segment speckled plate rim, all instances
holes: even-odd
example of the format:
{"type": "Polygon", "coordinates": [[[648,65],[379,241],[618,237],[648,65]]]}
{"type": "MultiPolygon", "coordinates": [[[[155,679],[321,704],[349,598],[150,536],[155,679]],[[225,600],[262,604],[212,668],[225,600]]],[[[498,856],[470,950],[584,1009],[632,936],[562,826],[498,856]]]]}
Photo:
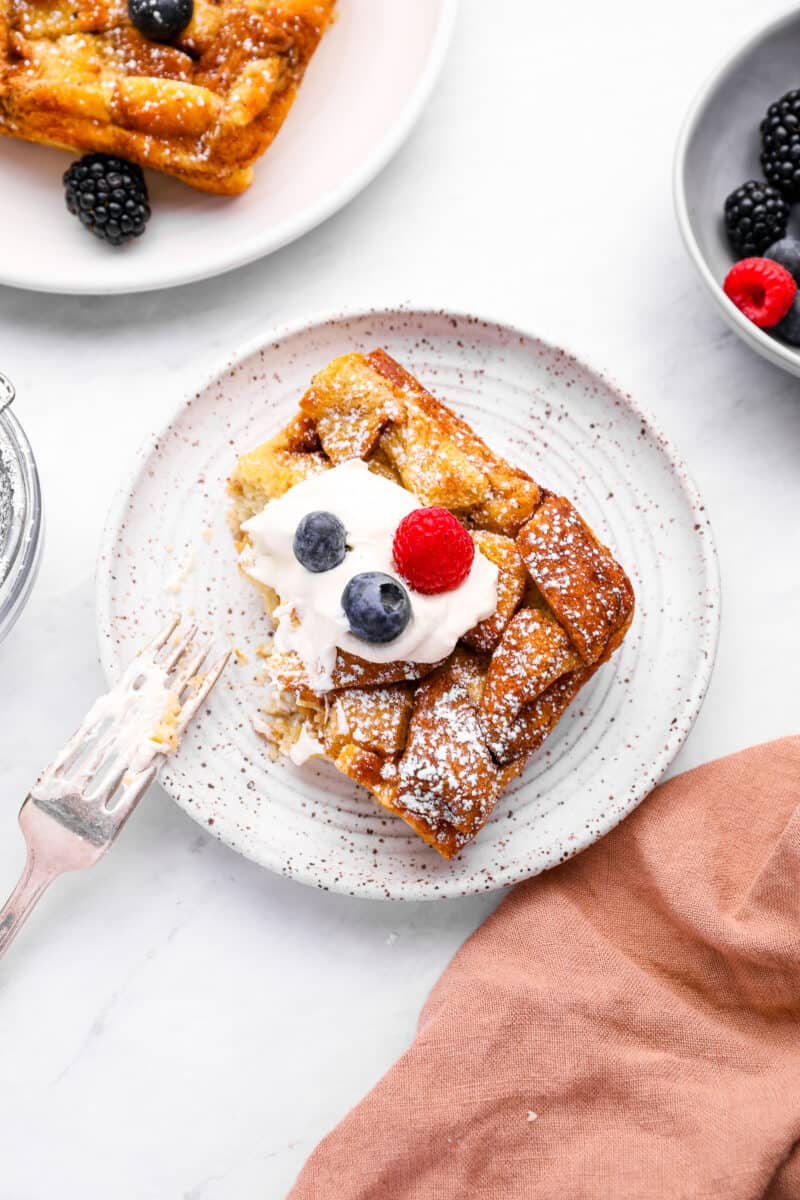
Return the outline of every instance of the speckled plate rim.
{"type": "Polygon", "coordinates": [[[32,279],[24,273],[16,273],[0,263],[0,284],[36,292],[73,295],[133,294],[167,289],[198,282],[224,274],[269,256],[307,234],[347,205],[376,178],[401,149],[425,109],[444,65],[455,27],[459,0],[439,0],[441,7],[439,22],[429,48],[428,56],[415,89],[410,94],[404,108],[369,157],[334,189],[290,219],[267,231],[262,239],[236,253],[222,252],[191,269],[182,267],[156,280],[131,284],[127,282],[83,285],[80,280],[66,282],[55,273],[50,279],[32,279]]]}
{"type": "Polygon", "coordinates": [[[766,24],[759,26],[722,59],[696,95],[684,119],[677,141],[673,164],[673,199],[677,222],[685,247],[700,277],[726,322],[750,347],[770,362],[796,376],[800,376],[800,352],[775,339],[747,319],[728,297],[707,263],[695,236],[689,214],[686,190],[687,159],[689,146],[711,97],[727,76],[734,72],[751,53],[756,45],[785,26],[800,19],[796,6],[766,24]]]}
{"type": "MultiPolygon", "coordinates": [[[[96,565],[95,588],[97,634],[100,663],[110,684],[115,678],[112,654],[111,586],[104,564],[112,560],[127,508],[156,445],[163,442],[171,428],[196,397],[242,363],[248,357],[288,339],[321,327],[367,319],[449,319],[490,328],[517,338],[533,339],[592,374],[641,422],[664,455],[692,513],[704,512],[703,500],[683,460],[653,418],[616,381],[608,371],[597,369],[584,359],[515,322],[449,307],[402,303],[375,307],[344,307],[277,324],[249,340],[199,379],[197,385],[185,394],[162,423],[139,447],[133,464],[112,500],[103,530],[96,565]]],[[[702,591],[707,609],[715,614],[713,623],[703,623],[700,651],[691,685],[686,688],[685,720],[665,730],[665,741],[624,811],[615,810],[597,821],[592,834],[576,833],[570,858],[579,853],[611,831],[641,803],[678,754],[699,715],[715,665],[721,620],[721,584],[717,551],[711,523],[705,515],[705,536],[697,538],[705,574],[702,591]]],[[[308,885],[368,899],[412,900],[457,899],[464,895],[499,890],[557,866],[564,858],[557,849],[530,869],[523,865],[497,882],[476,882],[474,887],[452,893],[442,889],[417,895],[386,895],[378,882],[353,892],[305,869],[288,868],[277,854],[272,858],[251,854],[238,836],[225,834],[217,824],[211,831],[204,822],[202,828],[237,852],[271,871],[308,885]]],[[[182,810],[200,823],[190,803],[170,795],[182,810]]],[[[170,796],[168,783],[161,784],[170,796]]]]}

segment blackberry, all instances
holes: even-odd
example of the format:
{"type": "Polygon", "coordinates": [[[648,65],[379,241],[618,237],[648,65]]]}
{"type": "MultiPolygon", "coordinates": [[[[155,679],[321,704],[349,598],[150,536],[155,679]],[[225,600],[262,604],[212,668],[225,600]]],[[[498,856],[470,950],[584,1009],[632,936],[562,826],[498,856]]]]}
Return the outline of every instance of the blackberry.
{"type": "Polygon", "coordinates": [[[789,200],[800,200],[800,88],[789,92],[770,106],[760,126],[763,149],[761,156],[761,163],[769,183],[776,188],[789,200]]]}
{"type": "Polygon", "coordinates": [[[144,175],[140,167],[123,159],[102,153],[87,154],[71,165],[63,176],[67,209],[94,235],[116,246],[141,235],[151,214],[144,175]]]}
{"type": "Polygon", "coordinates": [[[767,247],[785,236],[789,215],[789,207],[780,192],[763,182],[752,180],[743,184],[727,197],[724,208],[725,226],[731,246],[740,257],[760,256],[767,247]]]}

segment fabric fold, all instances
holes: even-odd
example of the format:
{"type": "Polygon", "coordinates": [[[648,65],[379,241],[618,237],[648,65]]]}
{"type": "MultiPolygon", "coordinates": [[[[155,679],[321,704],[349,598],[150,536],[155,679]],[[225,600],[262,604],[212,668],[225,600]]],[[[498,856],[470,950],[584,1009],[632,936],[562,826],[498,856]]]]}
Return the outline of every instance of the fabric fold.
{"type": "Polygon", "coordinates": [[[316,1148],[291,1193],[291,1200],[528,1200],[659,1200],[681,1198],[800,1200],[800,738],[789,738],[737,754],[689,772],[659,787],[635,813],[602,841],[558,869],[518,886],[456,955],[425,1004],[414,1044],[356,1109],[316,1148]]]}

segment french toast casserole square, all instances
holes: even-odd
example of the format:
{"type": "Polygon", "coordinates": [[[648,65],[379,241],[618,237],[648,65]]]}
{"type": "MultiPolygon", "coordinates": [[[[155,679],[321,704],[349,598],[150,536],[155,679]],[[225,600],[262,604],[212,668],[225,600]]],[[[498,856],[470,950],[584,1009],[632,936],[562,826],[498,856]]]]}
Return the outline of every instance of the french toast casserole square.
{"type": "MultiPolygon", "coordinates": [[[[334,763],[338,770],[370,791],[381,806],[401,818],[445,859],[453,858],[480,832],[504,789],[547,737],[583,686],[620,645],[633,618],[635,596],[625,571],[566,498],[553,494],[494,452],[465,423],[383,350],[339,356],[315,376],[291,422],[276,437],[240,456],[229,482],[234,530],[243,571],[261,590],[268,613],[279,613],[296,628],[303,612],[288,611],[278,578],[254,577],[254,527],[276,501],[299,497],[341,477],[335,496],[368,475],[380,504],[376,478],[406,493],[407,506],[449,510],[473,541],[475,556],[493,575],[492,603],[479,621],[463,629],[444,658],[431,662],[391,656],[391,641],[378,662],[354,651],[353,639],[339,638],[324,687],[313,677],[301,654],[274,643],[265,649],[265,674],[275,689],[254,723],[277,754],[291,755],[301,743],[334,763]]],[[[437,627],[465,611],[457,588],[436,611],[437,627]]],[[[411,629],[424,600],[411,591],[411,629]]]]}
{"type": "Polygon", "coordinates": [[[242,192],[253,179],[253,163],[270,145],[290,109],[309,62],[333,14],[334,0],[195,0],[191,19],[183,31],[167,43],[152,40],[133,27],[126,0],[0,0],[0,134],[83,152],[106,152],[166,173],[204,191],[227,194],[242,192]]]}

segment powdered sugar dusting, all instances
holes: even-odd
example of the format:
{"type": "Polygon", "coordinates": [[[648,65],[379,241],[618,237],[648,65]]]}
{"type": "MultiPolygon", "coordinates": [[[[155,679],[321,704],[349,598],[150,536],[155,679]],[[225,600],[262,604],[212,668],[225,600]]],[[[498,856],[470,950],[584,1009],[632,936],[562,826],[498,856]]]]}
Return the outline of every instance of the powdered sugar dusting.
{"type": "Polygon", "coordinates": [[[452,672],[444,672],[442,676],[419,688],[405,752],[400,760],[398,800],[408,811],[430,823],[441,840],[455,836],[458,845],[471,839],[491,812],[499,790],[498,770],[485,743],[476,708],[464,681],[453,677],[452,672]],[[443,824],[451,829],[436,828],[443,824]]]}

